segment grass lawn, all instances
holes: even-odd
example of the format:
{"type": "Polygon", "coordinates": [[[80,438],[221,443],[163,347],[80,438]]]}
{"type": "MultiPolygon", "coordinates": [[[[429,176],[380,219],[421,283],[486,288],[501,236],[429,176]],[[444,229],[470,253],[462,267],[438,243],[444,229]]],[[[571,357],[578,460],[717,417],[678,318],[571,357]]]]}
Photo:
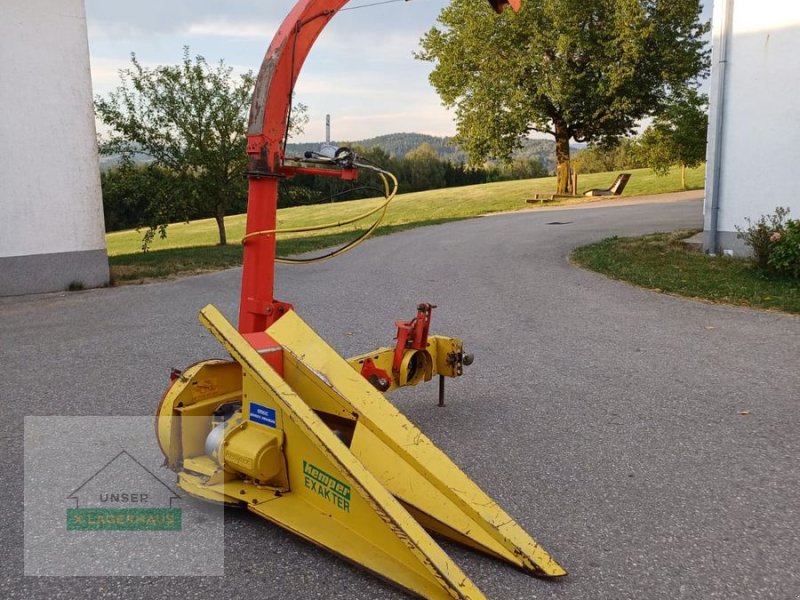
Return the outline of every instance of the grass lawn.
{"type": "MultiPolygon", "coordinates": [[[[209,219],[169,225],[167,239],[156,239],[147,253],[141,253],[142,232],[133,230],[110,233],[106,238],[113,280],[118,283],[226,268],[242,263],[239,241],[244,234],[245,215],[234,215],[226,218],[227,238],[233,242],[229,247],[217,247],[218,236],[215,220],[209,219]]],[[[503,182],[398,195],[388,210],[386,219],[375,235],[385,235],[399,230],[473,217],[489,213],[518,210],[533,207],[525,201],[536,192],[552,192],[555,188],[555,177],[503,182]]],[[[383,199],[368,199],[282,209],[278,211],[278,227],[308,226],[352,217],[378,205],[383,199]]],[[[324,248],[344,243],[368,227],[369,221],[343,227],[332,234],[287,234],[279,237],[279,253],[283,255],[324,248]]],[[[649,169],[631,170],[632,176],[623,196],[680,191],[680,172],[675,168],[666,176],[658,177],[649,169]]],[[[617,173],[600,173],[579,176],[580,191],[595,187],[609,187],[617,173]]],[[[687,171],[687,184],[690,189],[703,188],[705,170],[701,167],[687,171]]],[[[568,199],[549,204],[569,204],[585,200],[568,199]]]]}
{"type": "Polygon", "coordinates": [[[692,231],[678,231],[631,238],[611,238],[574,250],[571,255],[573,262],[594,271],[650,289],[717,302],[800,313],[800,280],[768,276],[761,273],[747,260],[727,257],[713,257],[700,253],[685,250],[679,241],[696,232],[692,231]]]}

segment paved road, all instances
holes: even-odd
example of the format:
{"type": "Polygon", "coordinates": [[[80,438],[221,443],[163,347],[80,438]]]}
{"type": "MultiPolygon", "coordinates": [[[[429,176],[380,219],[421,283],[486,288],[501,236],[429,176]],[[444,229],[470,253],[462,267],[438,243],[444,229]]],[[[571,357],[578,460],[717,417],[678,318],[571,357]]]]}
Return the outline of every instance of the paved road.
{"type": "MultiPolygon", "coordinates": [[[[435,331],[463,337],[478,359],[464,377],[449,386],[449,407],[437,409],[434,386],[403,391],[395,401],[417,424],[567,567],[571,575],[553,584],[449,544],[445,547],[490,599],[791,599],[800,598],[800,442],[798,437],[800,390],[800,319],[780,314],[711,305],[641,290],[571,266],[565,257],[573,246],[614,234],[633,234],[701,225],[699,201],[682,202],[542,211],[495,216],[411,231],[374,240],[333,263],[279,270],[278,297],[294,302],[299,312],[344,355],[389,342],[394,319],[411,317],[416,301],[435,302],[435,331]]],[[[167,368],[221,354],[194,317],[200,307],[214,301],[226,315],[235,315],[239,272],[234,270],[165,283],[51,296],[0,303],[0,387],[4,467],[0,596],[18,598],[201,598],[222,597],[367,599],[406,597],[395,589],[265,522],[241,513],[226,514],[225,578],[22,578],[22,415],[149,415],[162,392],[167,368]]]]}

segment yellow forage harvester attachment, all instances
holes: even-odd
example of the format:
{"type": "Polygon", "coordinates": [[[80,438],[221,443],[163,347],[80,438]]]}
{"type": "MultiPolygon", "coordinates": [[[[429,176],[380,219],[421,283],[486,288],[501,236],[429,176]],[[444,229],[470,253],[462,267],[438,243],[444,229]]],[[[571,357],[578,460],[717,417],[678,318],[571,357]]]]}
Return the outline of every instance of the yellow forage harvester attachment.
{"type": "Polygon", "coordinates": [[[200,319],[234,359],[199,362],[176,377],[160,403],[157,422],[158,439],[169,467],[178,473],[179,486],[194,497],[241,506],[372,571],[424,599],[484,599],[480,591],[428,534],[433,532],[510,563],[537,576],[564,576],[565,570],[416,427],[384,397],[383,392],[440,376],[460,376],[465,358],[460,340],[426,335],[432,305],[419,305],[416,319],[398,324],[398,345],[347,360],[341,357],[291,309],[260,334],[241,334],[210,304],[200,312],[200,319]]]}

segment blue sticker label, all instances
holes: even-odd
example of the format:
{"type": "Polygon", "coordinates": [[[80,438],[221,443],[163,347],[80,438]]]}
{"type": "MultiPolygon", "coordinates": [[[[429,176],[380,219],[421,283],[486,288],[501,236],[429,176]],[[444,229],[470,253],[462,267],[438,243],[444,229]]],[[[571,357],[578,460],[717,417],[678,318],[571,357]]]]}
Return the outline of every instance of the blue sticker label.
{"type": "Polygon", "coordinates": [[[276,412],[274,409],[250,402],[249,417],[251,421],[273,428],[277,428],[276,412]]]}

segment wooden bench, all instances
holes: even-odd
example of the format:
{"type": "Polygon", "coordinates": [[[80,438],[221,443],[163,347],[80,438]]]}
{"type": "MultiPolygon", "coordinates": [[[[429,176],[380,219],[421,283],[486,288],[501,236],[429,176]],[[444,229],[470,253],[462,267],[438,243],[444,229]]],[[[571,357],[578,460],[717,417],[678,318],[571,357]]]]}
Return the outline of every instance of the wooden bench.
{"type": "Polygon", "coordinates": [[[579,198],[580,196],[573,195],[569,194],[547,193],[535,193],[532,198],[527,199],[526,202],[530,204],[543,204],[547,202],[551,202],[556,200],[565,199],[579,198]]]}
{"type": "Polygon", "coordinates": [[[551,193],[535,193],[532,198],[527,199],[526,202],[530,204],[542,204],[553,201],[555,194],[551,193]]]}
{"type": "Polygon", "coordinates": [[[613,184],[608,188],[604,189],[598,188],[588,190],[582,195],[587,196],[618,196],[622,194],[631,176],[629,173],[620,173],[617,177],[613,184]]]}

